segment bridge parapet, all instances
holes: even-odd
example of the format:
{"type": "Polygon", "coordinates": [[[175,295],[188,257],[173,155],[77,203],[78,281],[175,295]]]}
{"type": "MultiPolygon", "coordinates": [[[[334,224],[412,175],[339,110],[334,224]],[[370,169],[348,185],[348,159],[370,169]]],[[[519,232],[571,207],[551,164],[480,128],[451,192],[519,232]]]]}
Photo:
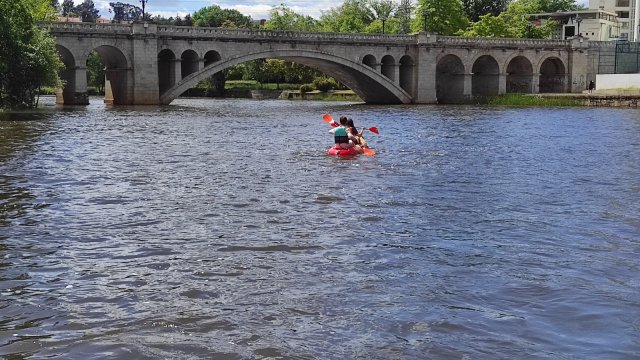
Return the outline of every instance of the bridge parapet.
{"type": "Polygon", "coordinates": [[[436,42],[443,45],[473,47],[473,48],[484,47],[498,48],[502,47],[509,48],[563,48],[571,48],[572,40],[557,40],[535,39],[494,38],[472,38],[448,36],[438,36],[436,42]]]}
{"type": "Polygon", "coordinates": [[[53,32],[82,33],[104,33],[111,34],[115,33],[124,34],[132,34],[132,26],[128,24],[93,23],[82,23],[60,22],[44,22],[40,24],[53,32]]]}
{"type": "Polygon", "coordinates": [[[403,44],[415,44],[416,40],[415,35],[390,35],[368,34],[302,32],[273,30],[257,30],[230,28],[198,27],[179,26],[157,26],[157,32],[158,36],[211,38],[220,39],[251,39],[304,41],[305,40],[333,42],[333,41],[348,42],[387,43],[391,41],[403,44]]]}
{"type": "Polygon", "coordinates": [[[616,42],[614,41],[589,41],[589,47],[592,48],[615,48],[616,46],[616,42]]]}

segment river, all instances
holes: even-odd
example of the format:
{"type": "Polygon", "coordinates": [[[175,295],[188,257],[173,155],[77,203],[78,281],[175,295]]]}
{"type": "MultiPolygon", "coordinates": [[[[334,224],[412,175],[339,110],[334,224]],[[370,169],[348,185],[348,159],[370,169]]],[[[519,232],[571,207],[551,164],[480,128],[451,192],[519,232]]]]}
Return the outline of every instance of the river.
{"type": "Polygon", "coordinates": [[[512,108],[464,106],[374,106],[340,102],[177,99],[171,106],[108,107],[95,97],[87,107],[58,107],[47,97],[45,108],[34,112],[0,114],[0,358],[108,359],[640,359],[640,111],[616,108],[512,108]],[[376,154],[343,161],[324,154],[332,141],[323,114],[352,116],[357,126],[378,127],[381,134],[364,133],[376,154]]]}

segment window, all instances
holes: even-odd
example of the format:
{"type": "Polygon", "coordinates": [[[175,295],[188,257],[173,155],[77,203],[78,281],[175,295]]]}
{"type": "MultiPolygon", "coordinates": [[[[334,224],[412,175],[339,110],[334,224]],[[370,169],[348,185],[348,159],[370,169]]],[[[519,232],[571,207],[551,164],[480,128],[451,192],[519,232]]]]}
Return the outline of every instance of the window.
{"type": "Polygon", "coordinates": [[[629,11],[618,11],[617,13],[619,18],[629,18],[629,11]]]}
{"type": "Polygon", "coordinates": [[[616,0],[616,7],[629,7],[629,3],[630,4],[629,0],[616,0]]]}

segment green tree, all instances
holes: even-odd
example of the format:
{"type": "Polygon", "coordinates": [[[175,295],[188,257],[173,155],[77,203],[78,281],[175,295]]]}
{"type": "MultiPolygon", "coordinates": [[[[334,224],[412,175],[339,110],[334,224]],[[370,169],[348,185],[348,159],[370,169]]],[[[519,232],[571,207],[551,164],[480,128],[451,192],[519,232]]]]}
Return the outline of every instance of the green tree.
{"type": "Polygon", "coordinates": [[[282,4],[271,9],[269,18],[264,27],[265,29],[274,30],[305,31],[309,32],[317,30],[317,21],[311,17],[295,13],[292,9],[282,4]]]}
{"type": "Polygon", "coordinates": [[[51,0],[51,6],[57,14],[60,10],[60,4],[58,0],[51,0]]]}
{"type": "Polygon", "coordinates": [[[375,15],[376,18],[379,19],[385,18],[386,19],[391,18],[392,14],[396,7],[395,3],[391,0],[370,0],[368,5],[375,15]]]}
{"type": "Polygon", "coordinates": [[[211,6],[202,8],[194,13],[192,17],[194,26],[215,27],[222,27],[225,21],[232,22],[237,27],[246,28],[250,28],[254,26],[251,17],[245,15],[234,9],[223,9],[217,5],[213,5],[211,6]]]}
{"type": "Polygon", "coordinates": [[[192,16],[189,14],[188,13],[182,21],[182,26],[194,26],[194,22],[192,16]]]}
{"type": "Polygon", "coordinates": [[[371,9],[367,0],[346,0],[343,4],[337,8],[333,8],[323,13],[320,19],[319,26],[322,31],[332,32],[351,33],[365,32],[367,26],[375,20],[375,15],[371,9]]]}
{"type": "Polygon", "coordinates": [[[93,0],[85,0],[75,8],[75,12],[80,16],[83,22],[95,22],[99,15],[99,10],[96,9],[93,0]]]}
{"type": "Polygon", "coordinates": [[[463,0],[463,6],[466,14],[469,19],[474,22],[479,20],[480,16],[486,15],[488,14],[496,16],[505,11],[509,0],[463,0]]]}
{"type": "Polygon", "coordinates": [[[427,30],[442,35],[453,35],[465,29],[468,25],[468,20],[464,13],[461,0],[420,0],[417,7],[417,15],[413,21],[413,31],[422,31],[425,27],[425,18],[427,30]],[[424,16],[425,10],[429,15],[424,16]]]}
{"type": "Polygon", "coordinates": [[[97,92],[101,94],[104,92],[105,80],[105,67],[100,56],[96,51],[92,51],[89,56],[87,60],[87,69],[88,85],[95,87],[97,92]]]}
{"type": "Polygon", "coordinates": [[[12,0],[0,0],[0,55],[0,108],[27,108],[35,106],[37,90],[44,85],[59,86],[61,85],[57,72],[63,67],[53,39],[46,31],[37,26],[37,21],[50,20],[55,12],[49,0],[27,0],[16,2],[12,0]]]}
{"type": "Polygon", "coordinates": [[[578,10],[583,8],[583,6],[576,4],[575,0],[538,0],[540,5],[540,9],[544,12],[570,11],[578,10]]]}
{"type": "Polygon", "coordinates": [[[544,12],[548,12],[548,8],[542,6],[550,6],[548,0],[519,0],[510,3],[505,12],[502,13],[497,16],[489,15],[481,16],[478,22],[472,24],[468,29],[460,32],[460,35],[471,37],[492,37],[515,38],[548,38],[556,28],[557,22],[553,20],[545,21],[544,25],[537,27],[532,25],[529,20],[529,14],[544,12]]]}
{"type": "Polygon", "coordinates": [[[399,33],[406,34],[411,32],[411,23],[412,15],[414,8],[412,4],[411,0],[401,0],[400,4],[397,9],[395,15],[399,22],[399,33]]]}
{"type": "Polygon", "coordinates": [[[140,7],[126,3],[118,2],[110,2],[109,5],[112,8],[108,11],[113,12],[113,21],[131,21],[139,19],[142,17],[142,10],[140,7]]]}
{"type": "Polygon", "coordinates": [[[64,16],[70,16],[75,14],[75,6],[73,0],[65,0],[62,2],[61,9],[61,14],[64,16]]]}

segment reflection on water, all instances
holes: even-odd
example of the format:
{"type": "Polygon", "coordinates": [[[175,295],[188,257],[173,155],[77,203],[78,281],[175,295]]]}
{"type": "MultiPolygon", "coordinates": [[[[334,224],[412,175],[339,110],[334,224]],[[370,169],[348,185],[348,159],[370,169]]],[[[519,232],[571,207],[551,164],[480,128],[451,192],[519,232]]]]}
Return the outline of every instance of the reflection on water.
{"type": "Polygon", "coordinates": [[[424,106],[380,107],[344,103],[184,99],[165,107],[106,107],[97,99],[88,107],[55,108],[52,104],[28,117],[3,114],[0,131],[0,355],[18,358],[282,358],[301,359],[478,358],[567,358],[634,359],[640,357],[638,260],[640,225],[640,124],[634,111],[622,109],[518,109],[424,106]],[[352,116],[359,126],[378,126],[381,135],[366,138],[378,155],[343,161],[324,155],[332,140],[321,114],[352,116]]]}

